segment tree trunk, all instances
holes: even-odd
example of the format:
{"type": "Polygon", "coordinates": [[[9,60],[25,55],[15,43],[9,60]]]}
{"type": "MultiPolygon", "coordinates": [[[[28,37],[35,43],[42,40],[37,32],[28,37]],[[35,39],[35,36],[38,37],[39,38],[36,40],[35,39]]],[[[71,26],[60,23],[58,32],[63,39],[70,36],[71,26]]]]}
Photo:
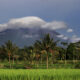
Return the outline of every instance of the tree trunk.
{"type": "Polygon", "coordinates": [[[36,62],[37,66],[36,66],[38,70],[38,59],[36,62]]]}
{"type": "Polygon", "coordinates": [[[47,66],[47,70],[48,68],[48,54],[47,57],[47,64],[46,62],[47,66]]]}
{"type": "Polygon", "coordinates": [[[11,56],[9,54],[9,58],[10,70],[11,68],[11,63],[10,58],[11,56]]]}
{"type": "Polygon", "coordinates": [[[73,65],[74,63],[74,58],[73,60],[73,65]]]}
{"type": "Polygon", "coordinates": [[[32,59],[31,63],[33,66],[34,63],[32,59]]]}
{"type": "Polygon", "coordinates": [[[74,54],[73,56],[73,65],[74,63],[74,54]]]}
{"type": "Polygon", "coordinates": [[[13,58],[13,64],[12,68],[14,68],[14,55],[13,58]]]}
{"type": "Polygon", "coordinates": [[[66,52],[65,54],[65,65],[66,63],[66,52]]]}
{"type": "Polygon", "coordinates": [[[41,56],[41,66],[42,64],[42,54],[41,56]]]}

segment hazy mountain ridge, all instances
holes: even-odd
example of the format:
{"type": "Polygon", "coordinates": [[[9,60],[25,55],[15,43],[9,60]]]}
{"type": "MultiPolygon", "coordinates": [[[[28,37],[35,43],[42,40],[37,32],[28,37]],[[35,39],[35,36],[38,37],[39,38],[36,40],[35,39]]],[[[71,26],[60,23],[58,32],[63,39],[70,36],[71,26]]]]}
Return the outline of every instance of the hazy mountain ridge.
{"type": "Polygon", "coordinates": [[[0,45],[2,45],[4,43],[8,40],[10,40],[15,43],[19,46],[23,47],[25,45],[29,45],[33,44],[35,40],[39,40],[41,38],[46,34],[49,33],[51,36],[52,37],[55,39],[57,39],[57,37],[56,36],[60,34],[56,32],[57,31],[46,29],[42,29],[28,28],[21,28],[19,29],[8,29],[2,32],[0,32],[0,45]]]}

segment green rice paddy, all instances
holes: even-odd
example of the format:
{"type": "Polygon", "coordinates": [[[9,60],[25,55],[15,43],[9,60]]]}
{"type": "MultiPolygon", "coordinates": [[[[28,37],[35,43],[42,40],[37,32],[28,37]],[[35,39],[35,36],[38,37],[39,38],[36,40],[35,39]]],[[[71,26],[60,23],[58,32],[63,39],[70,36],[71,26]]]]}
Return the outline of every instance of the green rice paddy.
{"type": "Polygon", "coordinates": [[[16,70],[12,69],[14,70],[5,69],[1,69],[0,72],[0,80],[80,80],[80,70],[78,69],[29,69],[31,70],[23,69],[25,70],[18,69],[16,70]]]}

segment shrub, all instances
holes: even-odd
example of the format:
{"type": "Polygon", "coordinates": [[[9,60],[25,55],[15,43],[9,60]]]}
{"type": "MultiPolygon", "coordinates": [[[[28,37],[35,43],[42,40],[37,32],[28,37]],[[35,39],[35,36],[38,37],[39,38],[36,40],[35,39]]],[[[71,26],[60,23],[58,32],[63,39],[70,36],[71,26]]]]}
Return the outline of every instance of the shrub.
{"type": "Polygon", "coordinates": [[[76,64],[75,64],[74,68],[79,69],[80,69],[80,64],[78,63],[76,64]]]}

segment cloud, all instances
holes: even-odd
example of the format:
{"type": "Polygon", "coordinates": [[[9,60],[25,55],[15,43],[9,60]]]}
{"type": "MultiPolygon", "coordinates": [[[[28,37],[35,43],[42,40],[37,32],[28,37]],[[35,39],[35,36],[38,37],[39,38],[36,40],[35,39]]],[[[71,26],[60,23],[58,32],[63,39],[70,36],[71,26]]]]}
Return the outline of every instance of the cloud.
{"type": "Polygon", "coordinates": [[[7,24],[0,24],[0,32],[6,30],[7,28],[7,24]]]}
{"type": "Polygon", "coordinates": [[[33,16],[29,16],[29,17],[18,18],[9,20],[10,21],[4,24],[0,24],[0,32],[5,30],[8,29],[13,29],[26,28],[41,28],[45,29],[45,28],[53,30],[66,28],[67,26],[67,24],[63,22],[59,21],[57,21],[47,22],[42,19],[38,17],[33,16]]]}
{"type": "MultiPolygon", "coordinates": [[[[49,29],[53,30],[62,29],[67,29],[67,32],[70,32],[68,33],[73,32],[73,29],[69,28],[68,30],[68,27],[66,23],[61,21],[57,21],[47,22],[44,20],[38,17],[32,16],[28,16],[30,17],[17,18],[9,20],[7,23],[1,24],[0,25],[0,32],[1,32],[7,29],[13,29],[26,28],[38,28],[49,29]]],[[[72,35],[74,36],[70,37],[70,41],[73,42],[75,42],[80,41],[80,40],[79,36],[78,38],[77,35],[72,35]]],[[[24,36],[23,34],[23,38],[27,38],[38,37],[38,35],[29,35],[25,34],[24,36]]],[[[68,40],[69,38],[68,37],[61,34],[62,35],[57,35],[57,37],[63,39],[64,40],[68,40]]]]}
{"type": "Polygon", "coordinates": [[[68,29],[67,31],[68,33],[73,32],[73,29],[68,29]]]}
{"type": "Polygon", "coordinates": [[[23,38],[33,38],[33,36],[31,35],[23,35],[23,38]]]}
{"type": "Polygon", "coordinates": [[[63,22],[59,21],[52,21],[54,22],[45,23],[47,24],[43,25],[43,28],[46,28],[54,30],[65,28],[67,28],[67,24],[63,22]]]}
{"type": "Polygon", "coordinates": [[[62,35],[57,35],[57,37],[63,39],[64,40],[68,40],[68,37],[61,34],[62,35]]]}
{"type": "Polygon", "coordinates": [[[21,18],[11,19],[9,22],[4,24],[0,24],[0,31],[2,31],[8,29],[12,29],[25,28],[29,28],[40,27],[46,23],[46,22],[41,19],[37,17],[32,16],[30,17],[25,17],[21,18]]]}
{"type": "Polygon", "coordinates": [[[74,43],[80,41],[80,37],[77,37],[77,35],[73,35],[72,37],[68,37],[61,34],[62,35],[57,35],[57,37],[62,39],[65,40],[70,40],[70,42],[74,43]]]}
{"type": "Polygon", "coordinates": [[[71,39],[70,37],[70,41],[73,43],[80,41],[80,37],[77,37],[77,35],[73,35],[71,39]]]}
{"type": "Polygon", "coordinates": [[[63,35],[57,35],[58,38],[63,38],[65,36],[63,35]]]}
{"type": "Polygon", "coordinates": [[[24,33],[23,38],[28,38],[39,37],[39,35],[35,34],[37,35],[25,34],[24,33]]]}
{"type": "Polygon", "coordinates": [[[68,40],[68,37],[65,36],[61,39],[68,40]]]}

